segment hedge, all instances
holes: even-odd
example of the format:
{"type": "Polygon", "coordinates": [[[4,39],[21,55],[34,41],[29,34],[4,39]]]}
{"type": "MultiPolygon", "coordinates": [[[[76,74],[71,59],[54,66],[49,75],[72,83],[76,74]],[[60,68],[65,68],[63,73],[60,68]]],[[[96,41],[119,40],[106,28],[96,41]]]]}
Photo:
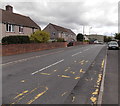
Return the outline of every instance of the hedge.
{"type": "Polygon", "coordinates": [[[5,44],[19,44],[30,43],[30,41],[29,36],[21,35],[16,35],[12,36],[7,36],[2,38],[2,43],[5,44]]]}

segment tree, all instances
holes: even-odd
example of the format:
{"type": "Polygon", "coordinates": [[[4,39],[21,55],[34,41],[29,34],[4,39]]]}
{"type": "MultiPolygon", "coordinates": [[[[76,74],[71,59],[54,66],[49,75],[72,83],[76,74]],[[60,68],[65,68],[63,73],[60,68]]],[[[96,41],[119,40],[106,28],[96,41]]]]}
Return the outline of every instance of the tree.
{"type": "Polygon", "coordinates": [[[78,34],[77,35],[77,41],[83,41],[84,39],[84,35],[80,33],[78,34]]]}
{"type": "Polygon", "coordinates": [[[48,42],[48,41],[50,38],[50,34],[43,31],[38,30],[36,31],[30,36],[30,40],[33,42],[42,43],[48,42]]]}
{"type": "Polygon", "coordinates": [[[112,37],[107,37],[108,42],[110,42],[112,39],[112,37]]]}
{"type": "Polygon", "coordinates": [[[115,33],[115,39],[116,39],[120,40],[120,33],[115,33]]]}
{"type": "Polygon", "coordinates": [[[112,37],[108,36],[104,36],[104,42],[110,42],[112,39],[112,37]]]}

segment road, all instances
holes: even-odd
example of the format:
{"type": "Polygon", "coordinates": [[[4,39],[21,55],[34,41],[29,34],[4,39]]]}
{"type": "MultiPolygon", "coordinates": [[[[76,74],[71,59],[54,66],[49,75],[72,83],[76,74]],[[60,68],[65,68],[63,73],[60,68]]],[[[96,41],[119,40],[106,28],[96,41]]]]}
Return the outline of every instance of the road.
{"type": "Polygon", "coordinates": [[[98,96],[99,89],[100,87],[100,83],[102,76],[104,64],[106,53],[106,46],[104,45],[82,45],[80,46],[70,47],[66,48],[62,48],[50,50],[46,50],[38,52],[28,53],[10,56],[5,56],[3,57],[2,68],[2,74],[3,80],[2,78],[3,88],[3,104],[96,104],[98,96]]]}

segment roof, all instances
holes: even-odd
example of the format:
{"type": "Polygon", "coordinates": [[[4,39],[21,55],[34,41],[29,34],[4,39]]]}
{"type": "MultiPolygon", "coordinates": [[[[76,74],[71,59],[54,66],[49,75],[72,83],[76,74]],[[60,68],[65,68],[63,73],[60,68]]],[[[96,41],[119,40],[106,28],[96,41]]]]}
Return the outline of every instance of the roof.
{"type": "Polygon", "coordinates": [[[75,33],[70,29],[65,28],[54,24],[49,23],[51,24],[48,25],[52,25],[57,31],[67,32],[75,35],[75,33]]]}
{"type": "Polygon", "coordinates": [[[17,25],[21,25],[26,27],[30,27],[40,29],[40,27],[29,17],[22,15],[11,12],[4,10],[0,9],[2,10],[2,23],[8,23],[17,25]]]}

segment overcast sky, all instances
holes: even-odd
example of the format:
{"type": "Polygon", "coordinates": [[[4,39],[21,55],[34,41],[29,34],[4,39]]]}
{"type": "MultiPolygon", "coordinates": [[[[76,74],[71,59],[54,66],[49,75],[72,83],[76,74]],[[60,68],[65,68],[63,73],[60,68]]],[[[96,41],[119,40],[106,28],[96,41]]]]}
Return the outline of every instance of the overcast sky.
{"type": "Polygon", "coordinates": [[[89,30],[90,30],[90,34],[100,34],[109,35],[109,36],[117,32],[118,32],[118,1],[120,0],[2,0],[2,2],[0,4],[0,8],[5,9],[6,4],[7,5],[9,5],[13,6],[14,9],[12,10],[16,13],[19,13],[30,17],[43,29],[44,27],[50,23],[51,23],[68,28],[73,30],[76,34],[81,33],[83,33],[83,26],[85,26],[84,31],[85,29],[85,34],[89,34],[89,30]],[[92,27],[91,29],[89,28],[92,27]]]}

